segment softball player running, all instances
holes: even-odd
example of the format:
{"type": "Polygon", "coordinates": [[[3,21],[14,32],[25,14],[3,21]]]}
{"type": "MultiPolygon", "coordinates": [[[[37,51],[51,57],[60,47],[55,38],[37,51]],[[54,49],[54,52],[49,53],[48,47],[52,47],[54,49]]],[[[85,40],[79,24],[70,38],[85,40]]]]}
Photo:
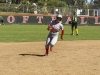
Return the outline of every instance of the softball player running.
{"type": "Polygon", "coordinates": [[[56,17],[56,20],[51,21],[51,22],[47,29],[48,30],[50,31],[47,37],[45,48],[46,50],[45,56],[47,56],[49,53],[49,48],[51,52],[52,51],[54,46],[56,43],[58,39],[59,31],[62,30],[60,38],[63,39],[64,32],[64,28],[62,24],[61,25],[62,15],[58,14],[56,17]]]}

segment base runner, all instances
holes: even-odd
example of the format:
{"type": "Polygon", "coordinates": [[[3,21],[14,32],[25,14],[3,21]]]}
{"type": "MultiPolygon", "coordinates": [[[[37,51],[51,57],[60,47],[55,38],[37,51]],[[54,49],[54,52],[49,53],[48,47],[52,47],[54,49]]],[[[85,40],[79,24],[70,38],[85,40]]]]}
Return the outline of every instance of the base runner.
{"type": "Polygon", "coordinates": [[[58,14],[56,17],[56,20],[51,21],[50,25],[48,26],[47,30],[50,31],[47,37],[45,48],[46,52],[45,55],[46,57],[49,53],[49,48],[50,50],[51,51],[52,51],[54,46],[56,43],[58,39],[59,31],[61,30],[62,31],[61,34],[60,38],[63,39],[64,32],[64,28],[62,24],[61,25],[62,15],[58,14]]]}

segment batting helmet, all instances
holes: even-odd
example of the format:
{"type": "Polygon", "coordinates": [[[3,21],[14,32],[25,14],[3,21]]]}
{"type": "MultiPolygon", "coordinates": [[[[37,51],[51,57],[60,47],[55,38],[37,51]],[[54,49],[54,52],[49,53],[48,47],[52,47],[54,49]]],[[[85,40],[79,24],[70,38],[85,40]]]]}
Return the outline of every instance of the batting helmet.
{"type": "Polygon", "coordinates": [[[56,17],[62,18],[62,16],[63,15],[59,14],[55,17],[58,18],[56,17]]]}

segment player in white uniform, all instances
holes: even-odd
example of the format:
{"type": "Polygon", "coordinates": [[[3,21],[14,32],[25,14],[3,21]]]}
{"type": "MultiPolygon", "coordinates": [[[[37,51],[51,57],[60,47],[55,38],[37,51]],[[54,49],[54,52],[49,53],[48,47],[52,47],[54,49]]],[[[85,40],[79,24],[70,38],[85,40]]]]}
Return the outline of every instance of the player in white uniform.
{"type": "Polygon", "coordinates": [[[47,56],[49,53],[49,47],[51,52],[52,51],[54,46],[56,43],[58,39],[59,31],[62,30],[61,35],[61,37],[59,38],[63,39],[64,32],[64,28],[62,24],[61,25],[62,15],[58,14],[56,17],[56,20],[51,21],[51,22],[47,29],[50,31],[47,37],[45,48],[46,50],[45,56],[47,56]]]}

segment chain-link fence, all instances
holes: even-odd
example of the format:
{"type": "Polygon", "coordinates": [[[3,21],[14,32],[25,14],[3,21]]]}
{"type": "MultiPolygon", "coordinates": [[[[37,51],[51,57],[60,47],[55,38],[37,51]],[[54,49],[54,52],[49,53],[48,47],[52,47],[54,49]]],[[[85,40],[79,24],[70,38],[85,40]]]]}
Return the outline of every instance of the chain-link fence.
{"type": "Polygon", "coordinates": [[[68,15],[66,16],[72,15],[72,13],[76,11],[77,13],[77,15],[82,16],[100,16],[100,9],[74,9],[66,7],[59,7],[45,6],[38,6],[35,4],[28,5],[20,4],[15,4],[3,3],[5,4],[0,4],[0,11],[3,12],[12,12],[21,13],[25,13],[40,14],[59,14],[57,13],[64,15],[68,15]]]}

